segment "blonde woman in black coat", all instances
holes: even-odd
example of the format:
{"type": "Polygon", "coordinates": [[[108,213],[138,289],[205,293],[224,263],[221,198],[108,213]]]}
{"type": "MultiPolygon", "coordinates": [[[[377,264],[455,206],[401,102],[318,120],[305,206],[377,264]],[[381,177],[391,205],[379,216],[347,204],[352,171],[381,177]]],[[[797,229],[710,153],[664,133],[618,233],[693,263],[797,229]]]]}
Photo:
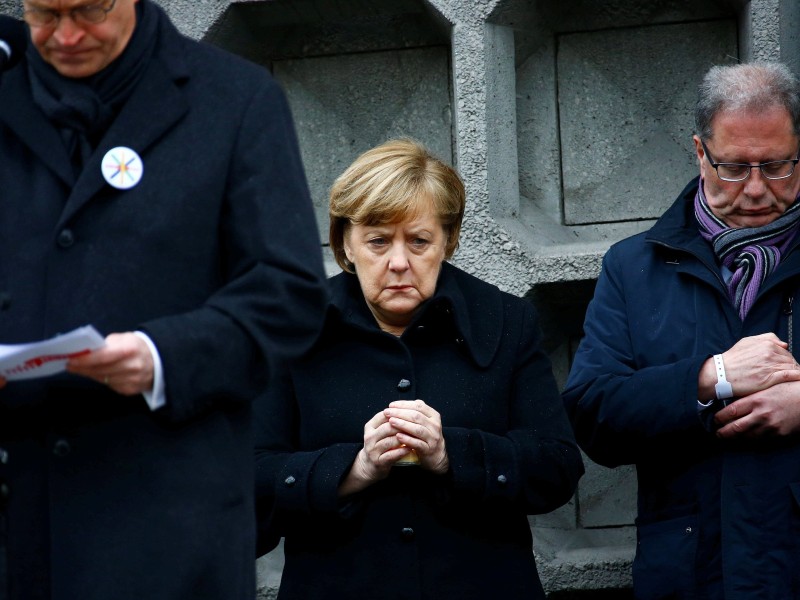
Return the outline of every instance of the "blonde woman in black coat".
{"type": "Polygon", "coordinates": [[[540,346],[537,318],[533,306],[446,263],[457,247],[465,200],[464,186],[457,173],[412,140],[393,140],[363,154],[336,180],[330,195],[330,245],[343,272],[331,279],[332,299],[320,339],[306,357],[275,368],[269,392],[256,406],[257,486],[261,555],[285,537],[285,563],[279,596],[281,600],[343,599],[347,598],[484,600],[493,594],[506,600],[544,598],[533,555],[528,515],[552,511],[569,500],[584,469],[546,356],[540,346]]]}

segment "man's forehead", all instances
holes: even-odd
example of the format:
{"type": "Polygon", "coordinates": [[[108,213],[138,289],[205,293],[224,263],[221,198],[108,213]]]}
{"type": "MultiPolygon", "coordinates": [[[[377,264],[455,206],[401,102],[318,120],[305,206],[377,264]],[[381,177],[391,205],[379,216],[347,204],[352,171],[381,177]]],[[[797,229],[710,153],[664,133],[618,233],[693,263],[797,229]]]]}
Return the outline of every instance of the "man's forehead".
{"type": "Polygon", "coordinates": [[[760,134],[781,137],[794,134],[794,125],[791,114],[787,108],[781,105],[748,109],[733,109],[721,111],[714,116],[711,123],[712,129],[715,134],[723,131],[727,133],[740,134],[751,130],[760,134]]]}

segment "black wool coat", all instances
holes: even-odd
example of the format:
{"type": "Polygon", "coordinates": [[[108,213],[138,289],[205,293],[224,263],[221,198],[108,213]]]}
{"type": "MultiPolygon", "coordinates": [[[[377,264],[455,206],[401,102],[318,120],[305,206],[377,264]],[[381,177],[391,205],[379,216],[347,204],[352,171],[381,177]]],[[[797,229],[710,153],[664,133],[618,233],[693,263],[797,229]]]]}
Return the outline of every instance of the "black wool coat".
{"type": "Polygon", "coordinates": [[[435,295],[427,302],[400,338],[380,330],[366,305],[356,276],[344,273],[331,279],[333,299],[321,338],[310,353],[279,372],[267,395],[256,403],[256,471],[260,534],[259,553],[266,552],[283,535],[286,561],[279,596],[281,600],[368,598],[415,600],[451,598],[483,600],[495,596],[505,600],[544,598],[535,565],[528,515],[549,512],[570,500],[584,467],[562,405],[548,359],[540,347],[537,317],[531,304],[444,263],[435,295]],[[446,476],[436,476],[418,467],[395,467],[388,478],[341,502],[336,490],[363,444],[363,425],[393,400],[420,398],[440,412],[451,468],[446,476]]]}
{"type": "Polygon", "coordinates": [[[155,54],[142,79],[76,180],[61,137],[32,101],[25,61],[3,75],[0,90],[0,343],[30,342],[91,323],[102,333],[142,330],[154,340],[164,365],[167,406],[152,413],[142,397],[122,397],[89,380],[66,376],[8,384],[0,393],[0,561],[0,598],[7,589],[14,600],[247,599],[255,596],[251,399],[264,388],[267,356],[278,351],[300,353],[311,344],[322,321],[327,294],[314,218],[288,107],[280,90],[264,69],[180,35],[163,15],[155,54]],[[137,151],[145,167],[141,181],[129,190],[118,190],[105,183],[100,164],[107,150],[121,145],[137,151]]]}

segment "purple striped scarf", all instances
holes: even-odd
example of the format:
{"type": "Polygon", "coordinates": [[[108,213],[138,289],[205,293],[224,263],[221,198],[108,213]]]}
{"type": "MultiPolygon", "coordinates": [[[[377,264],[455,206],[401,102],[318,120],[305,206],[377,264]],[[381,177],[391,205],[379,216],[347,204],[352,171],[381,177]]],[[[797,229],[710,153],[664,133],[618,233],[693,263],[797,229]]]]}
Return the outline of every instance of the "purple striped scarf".
{"type": "Polygon", "coordinates": [[[759,289],[769,275],[775,270],[788,246],[795,236],[800,215],[800,202],[796,201],[779,217],[769,224],[755,228],[731,228],[711,212],[703,192],[703,182],[701,179],[694,203],[695,215],[700,227],[701,236],[711,243],[715,254],[722,263],[734,273],[727,285],[729,296],[743,321],[753,304],[759,289]]]}

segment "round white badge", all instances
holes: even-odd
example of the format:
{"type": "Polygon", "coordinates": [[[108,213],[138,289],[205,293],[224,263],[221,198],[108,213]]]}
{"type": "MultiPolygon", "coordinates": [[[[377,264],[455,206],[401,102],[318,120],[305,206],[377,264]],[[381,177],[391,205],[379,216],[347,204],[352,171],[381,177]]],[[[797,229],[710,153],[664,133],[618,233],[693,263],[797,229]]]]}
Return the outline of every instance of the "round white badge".
{"type": "Polygon", "coordinates": [[[138,154],[133,150],[129,148],[120,146],[109,150],[104,157],[101,166],[102,173],[105,179],[111,186],[122,190],[129,189],[138,184],[143,175],[143,164],[138,154]]]}

